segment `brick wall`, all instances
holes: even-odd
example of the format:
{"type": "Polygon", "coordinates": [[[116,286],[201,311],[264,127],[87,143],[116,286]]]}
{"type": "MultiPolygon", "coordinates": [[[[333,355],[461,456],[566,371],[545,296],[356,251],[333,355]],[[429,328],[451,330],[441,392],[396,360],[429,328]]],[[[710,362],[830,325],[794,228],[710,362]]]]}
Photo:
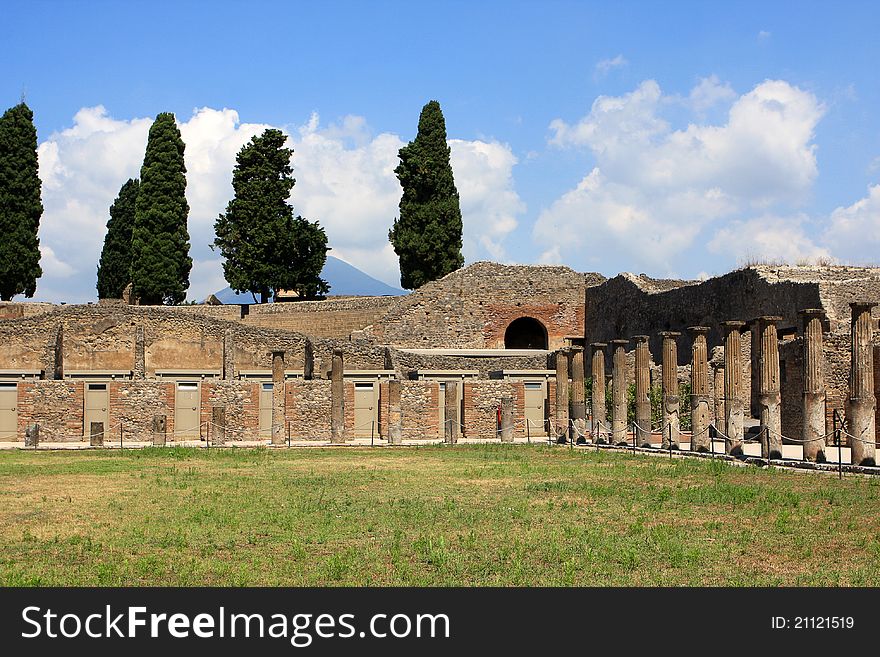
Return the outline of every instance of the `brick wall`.
{"type": "Polygon", "coordinates": [[[48,442],[73,441],[81,441],[83,434],[84,384],[80,382],[66,381],[37,381],[18,383],[18,430],[22,441],[27,425],[40,424],[40,440],[48,442]]]}
{"type": "Polygon", "coordinates": [[[290,426],[290,435],[293,440],[329,440],[331,428],[331,380],[293,380],[285,383],[285,417],[290,426]]]}
{"type": "Polygon", "coordinates": [[[491,439],[500,437],[497,431],[497,411],[500,407],[502,397],[507,396],[514,397],[514,406],[515,436],[525,436],[522,420],[524,415],[524,382],[505,380],[487,380],[485,381],[468,381],[464,382],[463,399],[464,412],[463,419],[464,438],[491,439]]]}

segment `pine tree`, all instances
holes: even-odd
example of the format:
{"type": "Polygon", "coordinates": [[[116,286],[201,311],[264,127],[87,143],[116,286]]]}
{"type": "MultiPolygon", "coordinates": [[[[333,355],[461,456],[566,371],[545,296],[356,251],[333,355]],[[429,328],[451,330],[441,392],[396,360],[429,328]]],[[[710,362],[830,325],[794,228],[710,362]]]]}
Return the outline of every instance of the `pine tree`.
{"type": "Polygon", "coordinates": [[[412,290],[462,267],[464,261],[462,253],[462,223],[459,199],[450,162],[450,149],[446,141],[445,121],[438,101],[429,101],[421,111],[416,139],[399,150],[400,164],[395,170],[403,190],[399,208],[399,215],[389,233],[389,238],[399,258],[402,287],[412,290]]]}
{"type": "Polygon", "coordinates": [[[118,196],[109,209],[110,217],[107,223],[107,230],[97,272],[97,289],[99,298],[120,298],[125,288],[131,281],[132,233],[135,217],[135,209],[139,186],[138,179],[129,179],[121,188],[118,196]]]}
{"type": "Polygon", "coordinates": [[[24,293],[26,297],[32,297],[36,290],[36,281],[41,275],[38,229],[43,210],[41,199],[41,182],[38,174],[37,135],[32,110],[23,102],[6,111],[0,118],[0,300],[7,301],[17,294],[24,293]]]}
{"type": "Polygon", "coordinates": [[[160,113],[150,128],[144,161],[140,174],[140,183],[135,206],[135,220],[132,232],[132,260],[131,271],[132,293],[142,304],[154,305],[166,303],[177,304],[183,301],[188,287],[192,261],[189,255],[189,236],[187,228],[188,206],[185,195],[186,183],[184,157],[184,145],[172,113],[160,113]]]}
{"type": "Polygon", "coordinates": [[[290,164],[292,150],[284,146],[286,138],[280,130],[268,129],[244,146],[238,154],[233,174],[234,197],[215,223],[216,238],[212,246],[218,247],[224,259],[223,267],[226,280],[236,292],[250,292],[264,303],[278,290],[293,290],[302,298],[313,298],[327,292],[330,288],[320,275],[326,260],[327,244],[326,234],[319,224],[294,215],[288,199],[295,182],[290,164]]]}

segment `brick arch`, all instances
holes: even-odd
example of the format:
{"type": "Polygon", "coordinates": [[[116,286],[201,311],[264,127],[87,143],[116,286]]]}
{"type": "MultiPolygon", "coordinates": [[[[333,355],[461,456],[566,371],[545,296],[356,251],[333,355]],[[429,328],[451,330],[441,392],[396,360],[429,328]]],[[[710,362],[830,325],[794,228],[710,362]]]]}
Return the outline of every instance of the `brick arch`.
{"type": "Polygon", "coordinates": [[[504,349],[548,349],[548,331],[542,322],[532,317],[522,316],[514,320],[507,326],[504,336],[504,349]]]}

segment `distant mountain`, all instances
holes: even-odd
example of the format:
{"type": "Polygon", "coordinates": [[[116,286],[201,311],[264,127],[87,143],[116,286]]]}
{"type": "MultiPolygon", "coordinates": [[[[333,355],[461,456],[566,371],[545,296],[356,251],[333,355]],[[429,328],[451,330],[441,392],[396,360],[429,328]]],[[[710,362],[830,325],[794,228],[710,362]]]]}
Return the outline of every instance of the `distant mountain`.
{"type": "MultiPolygon", "coordinates": [[[[399,295],[406,294],[403,290],[388,285],[372,277],[353,266],[337,258],[328,255],[321,275],[330,285],[329,295],[347,295],[368,296],[399,295]]],[[[251,293],[237,294],[228,287],[214,294],[223,304],[231,304],[254,303],[251,293]]]]}

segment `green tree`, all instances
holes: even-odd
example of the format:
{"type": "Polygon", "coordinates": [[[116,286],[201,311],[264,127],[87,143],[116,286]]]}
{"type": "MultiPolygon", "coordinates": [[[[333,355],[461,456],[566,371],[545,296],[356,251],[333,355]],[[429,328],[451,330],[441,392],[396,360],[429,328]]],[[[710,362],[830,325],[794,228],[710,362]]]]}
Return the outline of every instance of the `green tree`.
{"type": "Polygon", "coordinates": [[[320,278],[328,250],[326,234],[319,224],[294,215],[288,199],[295,182],[290,164],[293,150],[285,147],[286,136],[277,129],[267,129],[260,136],[256,136],[239,151],[233,174],[233,187],[235,195],[215,223],[216,238],[211,248],[218,247],[224,259],[223,267],[226,280],[236,292],[249,291],[263,303],[278,290],[294,291],[302,298],[313,298],[325,294],[329,289],[327,282],[320,278]]]}
{"type": "Polygon", "coordinates": [[[445,121],[438,101],[430,101],[421,110],[416,139],[399,150],[400,164],[395,170],[403,190],[399,208],[399,215],[389,233],[389,238],[399,259],[402,287],[412,290],[462,267],[464,261],[462,253],[462,222],[459,199],[450,162],[450,149],[446,141],[445,121]]]}
{"type": "Polygon", "coordinates": [[[37,136],[32,110],[23,102],[6,111],[0,118],[0,300],[7,301],[17,294],[24,293],[26,297],[32,297],[36,289],[36,281],[41,275],[38,229],[43,210],[41,199],[41,182],[38,175],[37,136]]]}
{"type": "Polygon", "coordinates": [[[107,230],[97,272],[97,289],[99,298],[120,298],[125,288],[131,281],[132,239],[132,232],[135,219],[136,200],[138,195],[139,183],[138,179],[129,179],[121,188],[118,196],[109,209],[110,217],[107,223],[107,230]]]}
{"type": "Polygon", "coordinates": [[[184,301],[192,263],[189,253],[190,248],[187,220],[189,209],[185,195],[186,185],[184,157],[184,145],[172,113],[160,113],[150,128],[135,207],[135,220],[132,232],[132,262],[131,271],[132,293],[143,304],[175,304],[184,301]]]}

